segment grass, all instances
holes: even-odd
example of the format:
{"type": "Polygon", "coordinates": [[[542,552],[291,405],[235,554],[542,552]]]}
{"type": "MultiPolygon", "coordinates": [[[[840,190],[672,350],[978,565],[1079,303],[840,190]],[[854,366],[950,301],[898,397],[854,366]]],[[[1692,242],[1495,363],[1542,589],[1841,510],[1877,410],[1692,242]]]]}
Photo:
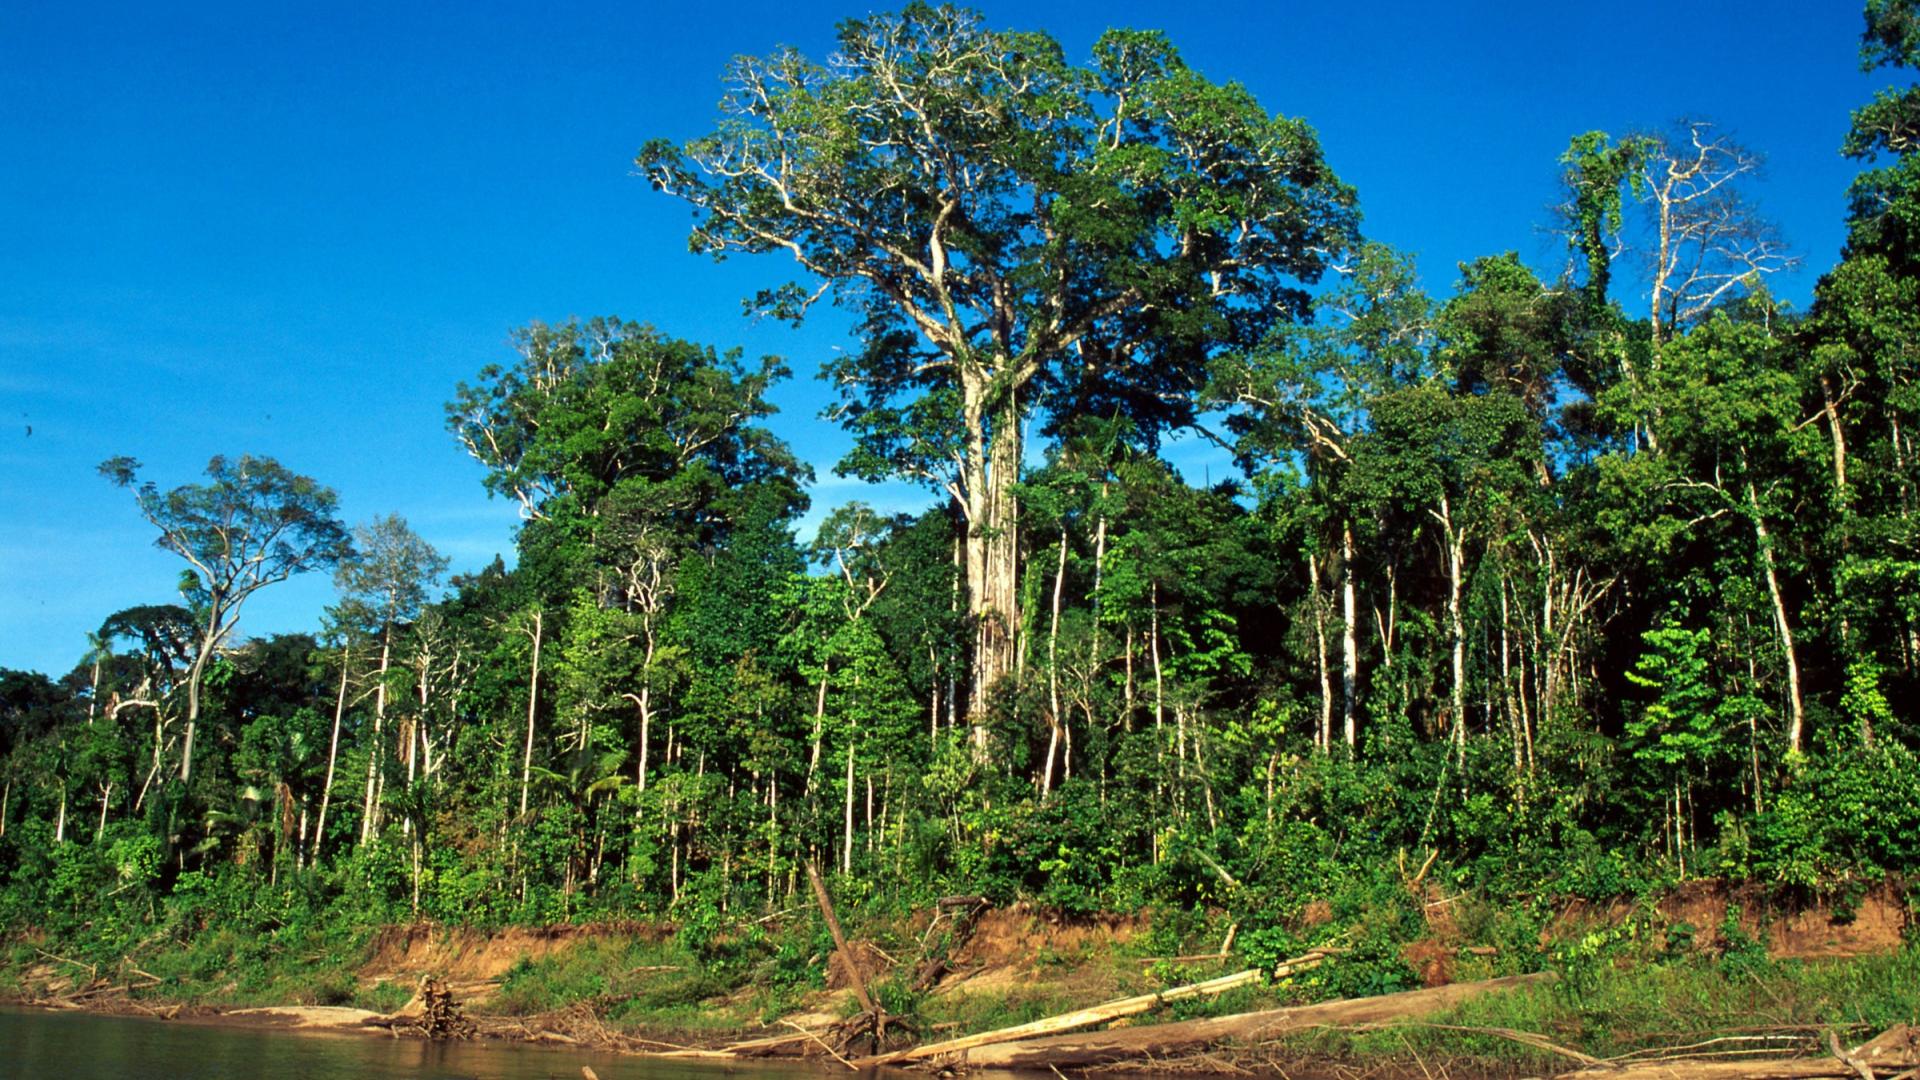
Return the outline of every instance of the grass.
{"type": "MultiPolygon", "coordinates": [[[[1920,949],[1910,945],[1895,953],[1799,962],[1694,956],[1663,962],[1608,963],[1551,986],[1535,986],[1476,999],[1427,1020],[1364,1033],[1321,1031],[1281,1039],[1275,1055],[1416,1064],[1441,1059],[1466,1069],[1557,1071],[1569,1066],[1568,1057],[1492,1033],[1493,1028],[1537,1034],[1559,1046],[1600,1058],[1686,1045],[1737,1033],[1821,1037],[1825,1029],[1835,1029],[1845,1041],[1860,1041],[1896,1023],[1920,1023],[1920,949]]],[[[1793,1043],[1779,1043],[1783,1055],[1797,1048],[1793,1043]]]]}
{"type": "MultiPolygon", "coordinates": [[[[1547,960],[1564,975],[1559,984],[1482,997],[1422,1023],[1364,1032],[1323,1031],[1294,1035],[1269,1048],[1279,1060],[1317,1057],[1416,1067],[1436,1061],[1493,1072],[1557,1072],[1569,1063],[1562,1055],[1488,1032],[1511,1028],[1600,1059],[1747,1031],[1815,1035],[1830,1027],[1853,1039],[1901,1022],[1920,1023],[1920,943],[1886,954],[1818,961],[1771,961],[1748,939],[1714,955],[1693,946],[1691,937],[1619,927],[1543,955],[1537,922],[1477,902],[1459,908],[1461,937],[1500,943],[1497,956],[1458,956],[1451,975],[1461,982],[1534,968],[1547,960]]],[[[798,1011],[836,1007],[822,997],[828,947],[824,932],[803,918],[778,933],[749,928],[723,940],[653,939],[628,934],[589,935],[508,970],[495,997],[470,1007],[475,1012],[528,1017],[587,1004],[607,1026],[634,1034],[718,1038],[798,1011]]],[[[1143,963],[1142,957],[1218,944],[1223,929],[1200,921],[1117,945],[1081,943],[1031,958],[1005,977],[935,995],[913,993],[907,985],[919,939],[906,920],[853,926],[854,937],[879,944],[904,966],[869,987],[891,1012],[911,1019],[927,1039],[1007,1027],[1123,996],[1217,976],[1246,962],[1143,963]]],[[[320,1004],[393,1011],[412,997],[413,986],[363,980],[372,932],[305,927],[262,932],[209,928],[182,938],[163,934],[130,951],[134,964],[164,981],[139,995],[150,1001],[211,1005],[320,1004]]],[[[1357,949],[1319,971],[1278,986],[1250,986],[1162,1010],[1154,1020],[1213,1016],[1340,996],[1354,986],[1410,978],[1395,949],[1384,947],[1375,954],[1357,949]]],[[[24,972],[45,961],[41,947],[113,971],[127,951],[15,939],[0,947],[0,993],[20,993],[24,972]]]]}
{"type": "Polygon", "coordinates": [[[602,1021],[618,1029],[633,1031],[711,1032],[736,1030],[756,1022],[745,976],[706,964],[677,941],[653,942],[641,939],[612,936],[583,939],[570,947],[518,962],[502,979],[499,994],[475,1007],[474,1012],[527,1017],[586,1003],[602,1021]]]}

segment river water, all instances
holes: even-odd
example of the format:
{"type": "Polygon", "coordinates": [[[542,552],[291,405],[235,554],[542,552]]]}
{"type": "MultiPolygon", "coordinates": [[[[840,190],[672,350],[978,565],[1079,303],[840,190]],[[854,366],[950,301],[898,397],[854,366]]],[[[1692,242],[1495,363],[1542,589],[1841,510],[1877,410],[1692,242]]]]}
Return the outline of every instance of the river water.
{"type": "MultiPolygon", "coordinates": [[[[234,1027],[88,1014],[0,1008],[0,1078],[27,1080],[410,1080],[582,1080],[581,1065],[590,1066],[602,1080],[722,1080],[743,1070],[700,1063],[647,1059],[499,1042],[455,1043],[234,1027]]],[[[805,1068],[770,1066],[749,1069],[750,1080],[819,1080],[821,1074],[805,1068]]]]}

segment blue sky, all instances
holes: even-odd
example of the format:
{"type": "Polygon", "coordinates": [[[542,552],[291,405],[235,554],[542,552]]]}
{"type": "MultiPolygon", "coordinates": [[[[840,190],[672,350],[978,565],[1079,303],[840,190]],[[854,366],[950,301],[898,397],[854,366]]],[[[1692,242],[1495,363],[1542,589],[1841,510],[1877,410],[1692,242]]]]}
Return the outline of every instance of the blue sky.
{"type": "MultiPolygon", "coordinates": [[[[774,259],[713,263],[685,252],[688,211],[632,175],[631,155],[646,138],[695,136],[711,125],[727,58],[787,43],[824,56],[836,20],[885,8],[863,3],[597,4],[108,4],[14,0],[0,8],[0,666],[66,672],[81,656],[85,632],[122,606],[172,600],[180,563],[157,550],[127,496],[94,475],[102,458],[131,453],[163,487],[196,480],[211,454],[266,453],[337,488],[350,521],[398,511],[464,570],[511,550],[514,508],[483,493],[478,469],[443,430],[442,408],[456,382],[505,357],[508,330],[531,320],[614,313],[699,341],[787,357],[799,377],[776,392],[776,428],[817,466],[816,512],[856,496],[890,509],[926,501],[906,488],[868,489],[830,475],[846,439],[815,416],[827,397],[811,375],[846,333],[831,315],[800,330],[742,320],[739,298],[786,272],[774,259]]],[[[1709,117],[1770,157],[1761,201],[1808,263],[1778,290],[1800,302],[1840,246],[1844,187],[1856,168],[1836,155],[1848,113],[1882,81],[1857,72],[1857,0],[1667,4],[1255,3],[978,5],[994,26],[1047,29],[1078,58],[1107,26],[1162,28],[1208,76],[1245,82],[1267,107],[1314,123],[1336,170],[1359,189],[1369,235],[1416,253],[1429,289],[1445,294],[1462,259],[1513,248],[1550,273],[1562,256],[1540,230],[1555,195],[1555,158],[1575,132],[1652,127],[1684,114],[1709,117]]],[[[242,616],[243,634],[311,628],[332,584],[313,575],[260,593],[242,616]]]]}

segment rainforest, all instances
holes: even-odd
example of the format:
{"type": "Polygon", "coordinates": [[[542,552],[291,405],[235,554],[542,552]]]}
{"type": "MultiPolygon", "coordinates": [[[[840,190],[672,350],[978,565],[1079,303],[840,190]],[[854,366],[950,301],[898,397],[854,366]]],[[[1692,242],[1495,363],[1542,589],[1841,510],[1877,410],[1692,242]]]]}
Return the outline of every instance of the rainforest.
{"type": "MultiPolygon", "coordinates": [[[[1042,32],[1000,30],[969,10],[919,5],[842,22],[831,59],[788,50],[736,60],[709,131],[642,133],[631,197],[680,203],[694,252],[790,272],[747,306],[776,321],[851,312],[859,337],[820,369],[852,447],[834,473],[925,488],[917,514],[845,501],[802,535],[814,470],[765,424],[790,366],[612,316],[530,323],[445,395],[444,428],[520,515],[512,559],[460,574],[398,514],[347,522],[327,481],[239,447],[198,476],[155,479],[130,455],[98,470],[181,573],[178,601],[107,612],[70,672],[0,671],[0,989],[13,999],[151,1011],[255,1005],[401,1007],[430,974],[483,1017],[610,1046],[643,1037],[706,1046],[810,1009],[880,1018],[860,1052],[961,1034],[1244,969],[1265,973],[1183,1017],[1546,974],[1552,979],[1408,1035],[1319,1027],[1234,1066],[1446,1056],[1508,1071],[1567,1066],[1720,1036],[1822,1054],[1920,1016],[1920,716],[1920,85],[1894,86],[1852,113],[1846,241],[1798,308],[1768,286],[1798,258],[1760,208],[1761,154],[1707,120],[1569,135],[1557,175],[1551,266],[1496,248],[1424,286],[1411,257],[1364,229],[1360,201],[1310,125],[1188,66],[1165,34],[1112,30],[1080,59],[1042,32]],[[299,575],[331,576],[336,600],[308,631],[247,637],[237,621],[253,594],[299,575]],[[1195,478],[1164,451],[1198,439],[1234,464],[1195,478]]],[[[1904,78],[1920,66],[1920,11],[1911,0],[1868,0],[1860,62],[1904,78]]]]}

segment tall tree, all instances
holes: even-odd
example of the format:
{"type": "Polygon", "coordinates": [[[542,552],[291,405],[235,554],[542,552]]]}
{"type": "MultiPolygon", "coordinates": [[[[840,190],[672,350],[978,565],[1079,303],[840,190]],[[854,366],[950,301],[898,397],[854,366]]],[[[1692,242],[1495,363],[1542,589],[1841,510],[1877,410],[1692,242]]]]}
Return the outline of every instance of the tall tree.
{"type": "Polygon", "coordinates": [[[206,467],[210,483],[184,485],[162,493],[153,482],[137,483],[138,461],[122,455],[101,463],[99,472],[115,485],[132,490],[140,512],[160,533],[154,544],[183,558],[192,570],[183,578],[184,592],[197,617],[199,630],[186,682],[188,708],[179,773],[183,782],[191,778],[195,730],[200,714],[202,684],[208,665],[232,633],[245,601],[259,590],[300,573],[332,567],[352,550],[347,532],[335,515],[337,494],[309,477],[293,473],[272,458],[244,455],[235,460],[216,455],[206,467]]]}
{"type": "Polygon", "coordinates": [[[1211,352],[1255,344],[1273,324],[1304,313],[1305,291],[1354,231],[1353,195],[1324,164],[1316,136],[1304,122],[1268,115],[1241,86],[1204,79],[1158,34],[1114,30],[1097,42],[1091,67],[1074,67],[1046,34],[991,31],[965,9],[913,4],[900,13],[843,22],[835,61],[822,66],[789,49],[732,66],[719,129],[682,147],[649,142],[637,162],[657,188],[692,202],[698,214],[690,245],[698,252],[787,252],[820,286],[773,289],[756,298],[761,310],[796,318],[828,290],[865,317],[870,346],[834,368],[859,448],[844,466],[860,474],[913,476],[950,494],[966,519],[965,580],[976,636],[970,692],[977,747],[985,751],[985,698],[1016,665],[1018,610],[1018,482],[1025,417],[1098,400],[1123,402],[1151,427],[1187,420],[1200,367],[1211,352]]]}
{"type": "MultiPolygon", "coordinates": [[[[1341,729],[1349,754],[1358,746],[1358,543],[1363,539],[1373,497],[1351,479],[1352,445],[1369,425],[1369,410],[1380,395],[1427,378],[1432,303],[1418,284],[1411,259],[1382,244],[1361,244],[1351,262],[1339,267],[1340,280],[1315,299],[1316,323],[1273,338],[1265,348],[1224,358],[1213,366],[1208,399],[1240,408],[1227,422],[1238,437],[1234,451],[1246,465],[1291,469],[1296,461],[1305,463],[1313,497],[1326,504],[1306,553],[1316,622],[1316,653],[1324,653],[1326,607],[1319,601],[1321,573],[1340,567],[1341,729]]],[[[1330,749],[1334,697],[1328,665],[1321,663],[1322,747],[1330,749]]]]}
{"type": "MultiPolygon", "coordinates": [[[[363,612],[373,637],[379,641],[379,658],[374,689],[375,717],[363,806],[360,843],[365,843],[378,831],[377,780],[384,752],[382,738],[389,702],[389,678],[397,628],[417,618],[431,590],[446,570],[447,561],[397,514],[389,514],[354,529],[355,554],[341,562],[334,577],[344,601],[343,610],[363,612]]],[[[412,759],[410,746],[405,757],[412,759]]]]}

